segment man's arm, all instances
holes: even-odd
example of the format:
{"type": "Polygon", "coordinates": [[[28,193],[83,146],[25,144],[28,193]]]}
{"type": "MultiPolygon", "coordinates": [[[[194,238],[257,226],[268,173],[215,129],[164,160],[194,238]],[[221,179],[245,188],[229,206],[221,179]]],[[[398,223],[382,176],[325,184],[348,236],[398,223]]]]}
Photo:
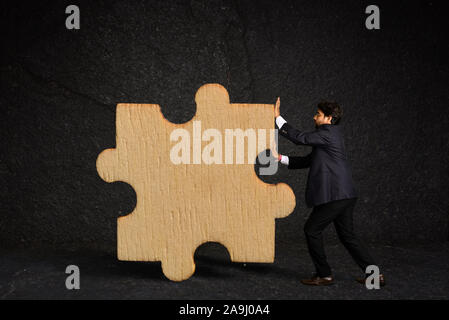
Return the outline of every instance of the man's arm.
{"type": "Polygon", "coordinates": [[[290,156],[280,155],[280,162],[285,165],[288,165],[288,169],[298,169],[309,168],[311,164],[311,157],[312,153],[307,154],[309,155],[303,157],[297,156],[290,156]]]}
{"type": "Polygon", "coordinates": [[[295,156],[289,157],[290,156],[281,155],[277,153],[277,148],[275,140],[272,140],[270,145],[270,149],[273,156],[276,160],[283,164],[288,166],[289,169],[297,169],[306,168],[310,167],[311,161],[311,153],[304,157],[295,156]]]}
{"type": "Polygon", "coordinates": [[[304,132],[294,128],[286,122],[286,120],[280,115],[276,117],[276,125],[278,126],[280,134],[296,144],[299,144],[313,146],[325,145],[330,142],[324,133],[317,130],[310,132],[304,132]]]}
{"type": "Polygon", "coordinates": [[[309,168],[311,164],[312,153],[309,153],[307,156],[303,157],[297,156],[289,157],[289,162],[288,169],[300,169],[309,168]]]}

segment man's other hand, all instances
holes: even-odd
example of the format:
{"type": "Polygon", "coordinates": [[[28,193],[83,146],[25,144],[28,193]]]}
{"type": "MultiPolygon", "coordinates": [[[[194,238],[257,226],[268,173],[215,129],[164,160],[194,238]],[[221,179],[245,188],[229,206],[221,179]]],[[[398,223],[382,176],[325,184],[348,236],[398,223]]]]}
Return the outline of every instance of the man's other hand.
{"type": "Polygon", "coordinates": [[[271,140],[270,145],[270,150],[272,155],[275,159],[276,162],[279,161],[279,155],[277,151],[277,147],[276,143],[273,138],[273,140],[271,140]]]}

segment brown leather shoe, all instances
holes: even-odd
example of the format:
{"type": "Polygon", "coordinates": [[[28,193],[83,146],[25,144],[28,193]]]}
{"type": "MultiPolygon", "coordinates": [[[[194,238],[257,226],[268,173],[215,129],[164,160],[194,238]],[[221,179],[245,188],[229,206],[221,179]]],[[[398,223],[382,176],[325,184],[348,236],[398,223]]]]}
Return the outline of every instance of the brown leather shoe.
{"type": "Polygon", "coordinates": [[[323,278],[316,276],[311,277],[313,278],[307,279],[302,279],[300,280],[302,284],[307,285],[321,286],[328,285],[332,285],[334,282],[333,277],[329,277],[330,279],[323,278]]]}
{"type": "MultiPolygon", "coordinates": [[[[385,286],[386,282],[385,284],[385,279],[383,274],[380,274],[379,277],[379,284],[381,287],[385,286]]],[[[364,285],[365,285],[366,281],[366,278],[357,278],[356,281],[364,285]]]]}

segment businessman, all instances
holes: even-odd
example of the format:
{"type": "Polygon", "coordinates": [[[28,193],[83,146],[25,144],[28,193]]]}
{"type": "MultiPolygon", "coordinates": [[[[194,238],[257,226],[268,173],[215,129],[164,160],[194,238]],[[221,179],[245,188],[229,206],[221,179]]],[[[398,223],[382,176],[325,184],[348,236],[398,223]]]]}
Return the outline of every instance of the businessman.
{"type": "MultiPolygon", "coordinates": [[[[315,130],[310,132],[303,132],[292,127],[280,114],[280,99],[278,97],[275,108],[275,120],[281,135],[298,145],[305,145],[313,147],[311,152],[305,157],[278,155],[274,146],[273,154],[282,164],[287,165],[289,169],[296,169],[309,168],[306,192],[306,204],[313,209],[304,227],[309,253],[316,269],[316,273],[309,279],[300,280],[304,285],[329,285],[334,283],[331,269],[327,261],[323,244],[323,232],[328,225],[333,222],[340,240],[355,261],[364,272],[369,264],[378,266],[366,248],[353,232],[353,210],[357,200],[357,194],[353,184],[351,170],[346,155],[342,130],[339,125],[342,115],[342,110],[337,103],[324,101],[319,103],[315,114],[313,118],[315,122],[315,130]]],[[[380,286],[385,285],[384,275],[380,274],[379,281],[380,286]]],[[[361,283],[365,284],[365,279],[356,279],[361,283]]]]}

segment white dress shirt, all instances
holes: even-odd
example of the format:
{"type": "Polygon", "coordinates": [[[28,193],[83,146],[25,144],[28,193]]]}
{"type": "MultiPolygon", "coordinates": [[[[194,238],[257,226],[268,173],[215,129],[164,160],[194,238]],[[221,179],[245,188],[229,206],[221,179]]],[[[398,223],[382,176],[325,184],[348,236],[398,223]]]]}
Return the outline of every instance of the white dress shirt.
{"type": "MultiPolygon", "coordinates": [[[[282,116],[278,116],[277,118],[276,116],[276,125],[277,125],[279,129],[287,122],[282,116]]],[[[288,156],[281,155],[281,159],[280,162],[285,165],[289,165],[289,160],[288,156]]]]}

